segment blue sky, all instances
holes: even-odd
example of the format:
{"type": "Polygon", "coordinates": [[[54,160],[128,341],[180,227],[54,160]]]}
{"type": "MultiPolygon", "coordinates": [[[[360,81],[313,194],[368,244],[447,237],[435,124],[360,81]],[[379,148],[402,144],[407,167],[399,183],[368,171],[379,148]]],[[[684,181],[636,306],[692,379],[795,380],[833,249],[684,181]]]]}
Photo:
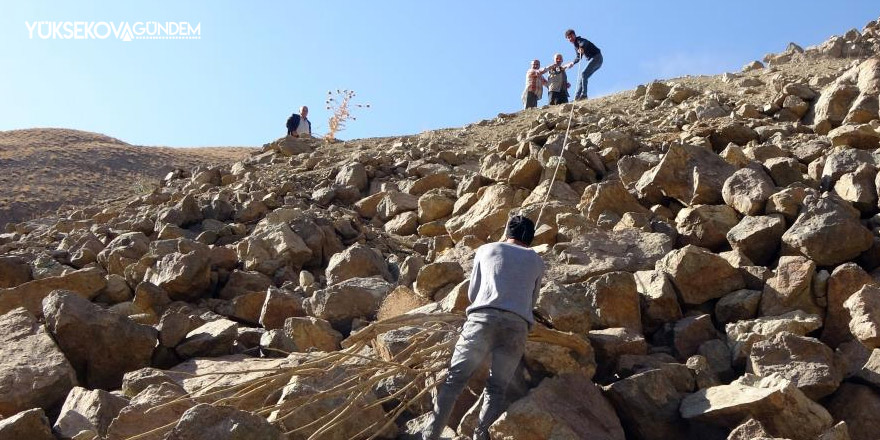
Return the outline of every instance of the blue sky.
{"type": "Polygon", "coordinates": [[[185,1],[37,1],[7,2],[0,5],[0,130],[36,127],[62,127],[101,132],[133,144],[179,146],[260,145],[283,135],[285,118],[302,104],[310,105],[313,132],[326,133],[328,114],[323,104],[329,90],[350,89],[358,92],[354,102],[369,103],[338,137],[345,139],[413,134],[432,129],[461,126],[520,108],[524,75],[531,59],[539,58],[545,66],[558,51],[569,61],[574,50],[562,35],[570,27],[602,48],[605,64],[590,80],[591,97],[628,89],[657,78],[736,71],[747,62],[784,49],[789,41],[809,46],[878,18],[880,7],[876,0],[802,1],[632,1],[628,2],[572,1],[534,2],[506,1],[254,1],[199,0],[185,1]],[[200,25],[201,40],[74,40],[30,39],[26,21],[187,22],[200,25]]]}

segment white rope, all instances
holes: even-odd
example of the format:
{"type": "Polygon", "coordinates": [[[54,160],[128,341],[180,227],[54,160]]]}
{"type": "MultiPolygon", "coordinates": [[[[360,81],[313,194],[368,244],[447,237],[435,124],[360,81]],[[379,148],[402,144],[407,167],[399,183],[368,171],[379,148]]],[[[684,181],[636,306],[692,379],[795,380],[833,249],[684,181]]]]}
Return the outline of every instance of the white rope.
{"type": "MultiPolygon", "coordinates": [[[[540,224],[540,220],[552,190],[552,187],[559,169],[563,161],[563,155],[567,148],[567,141],[570,131],[576,99],[571,103],[571,107],[568,122],[563,141],[563,145],[558,156],[557,164],[554,171],[549,184],[537,218],[535,222],[535,230],[537,230],[540,224]]],[[[581,68],[578,75],[578,81],[582,81],[581,77],[584,69],[581,68]]],[[[583,67],[585,67],[587,63],[585,61],[583,67]]]]}

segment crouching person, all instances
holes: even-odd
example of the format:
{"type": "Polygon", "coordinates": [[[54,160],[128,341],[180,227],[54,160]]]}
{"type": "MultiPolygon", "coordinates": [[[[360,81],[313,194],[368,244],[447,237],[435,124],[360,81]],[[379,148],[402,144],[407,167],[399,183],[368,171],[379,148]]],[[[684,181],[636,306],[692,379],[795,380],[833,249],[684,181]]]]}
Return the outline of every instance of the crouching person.
{"type": "Polygon", "coordinates": [[[505,391],[522,357],[528,333],[534,322],[533,310],[539,291],[545,266],[540,256],[529,248],[534,237],[535,227],[532,221],[522,216],[514,216],[507,223],[505,241],[486,244],[477,249],[468,294],[471,305],[466,309],[467,319],[455,347],[445,381],[439,387],[434,405],[433,417],[423,433],[423,439],[436,440],[447,423],[456,400],[477,368],[489,357],[491,364],[478,424],[473,439],[488,439],[488,428],[506,410],[505,391]]]}

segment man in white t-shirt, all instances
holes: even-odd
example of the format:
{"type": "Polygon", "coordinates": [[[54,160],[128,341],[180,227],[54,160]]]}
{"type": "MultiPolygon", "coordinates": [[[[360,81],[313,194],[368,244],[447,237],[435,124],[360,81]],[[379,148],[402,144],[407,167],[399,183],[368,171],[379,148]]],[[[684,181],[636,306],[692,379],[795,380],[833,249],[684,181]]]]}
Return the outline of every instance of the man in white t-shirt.
{"type": "Polygon", "coordinates": [[[308,106],[302,106],[300,110],[300,122],[297,128],[296,132],[298,135],[298,137],[311,137],[311,124],[307,117],[308,113],[308,106]]]}

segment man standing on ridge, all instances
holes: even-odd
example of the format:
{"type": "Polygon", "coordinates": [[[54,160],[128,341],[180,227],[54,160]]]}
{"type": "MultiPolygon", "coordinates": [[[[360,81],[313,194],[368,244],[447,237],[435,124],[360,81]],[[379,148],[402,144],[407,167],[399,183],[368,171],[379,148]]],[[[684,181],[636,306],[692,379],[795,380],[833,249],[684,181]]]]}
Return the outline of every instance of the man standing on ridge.
{"type": "Polygon", "coordinates": [[[431,420],[423,433],[423,439],[436,440],[447,423],[456,400],[475,371],[491,355],[491,363],[478,425],[473,436],[474,440],[488,439],[488,428],[506,410],[505,391],[522,357],[529,329],[534,325],[533,309],[538,296],[545,265],[540,256],[529,248],[534,236],[534,223],[526,217],[517,215],[508,220],[505,241],[486,244],[477,249],[470,281],[468,295],[471,305],[466,309],[467,317],[454,350],[446,379],[438,389],[431,420]]]}
{"type": "Polygon", "coordinates": [[[585,57],[591,60],[581,75],[575,97],[575,100],[587,99],[588,80],[593,73],[600,68],[603,62],[603,58],[600,49],[587,39],[577,36],[573,29],[568,29],[565,33],[565,37],[573,44],[576,50],[577,54],[576,58],[566,66],[570,67],[580,61],[581,57],[585,57]]]}
{"type": "Polygon", "coordinates": [[[532,61],[531,68],[527,71],[525,88],[522,97],[525,109],[537,107],[537,103],[543,97],[543,89],[547,82],[539,68],[540,68],[540,61],[536,59],[532,61]]]}
{"type": "Polygon", "coordinates": [[[292,114],[287,121],[286,125],[288,132],[288,136],[297,137],[311,137],[311,124],[307,117],[308,113],[308,107],[303,105],[300,109],[300,114],[292,114]]]}
{"type": "Polygon", "coordinates": [[[540,70],[540,73],[548,73],[548,81],[549,105],[568,103],[568,86],[567,75],[565,72],[566,69],[571,67],[572,64],[562,65],[563,57],[560,53],[554,54],[554,63],[540,70]]]}

